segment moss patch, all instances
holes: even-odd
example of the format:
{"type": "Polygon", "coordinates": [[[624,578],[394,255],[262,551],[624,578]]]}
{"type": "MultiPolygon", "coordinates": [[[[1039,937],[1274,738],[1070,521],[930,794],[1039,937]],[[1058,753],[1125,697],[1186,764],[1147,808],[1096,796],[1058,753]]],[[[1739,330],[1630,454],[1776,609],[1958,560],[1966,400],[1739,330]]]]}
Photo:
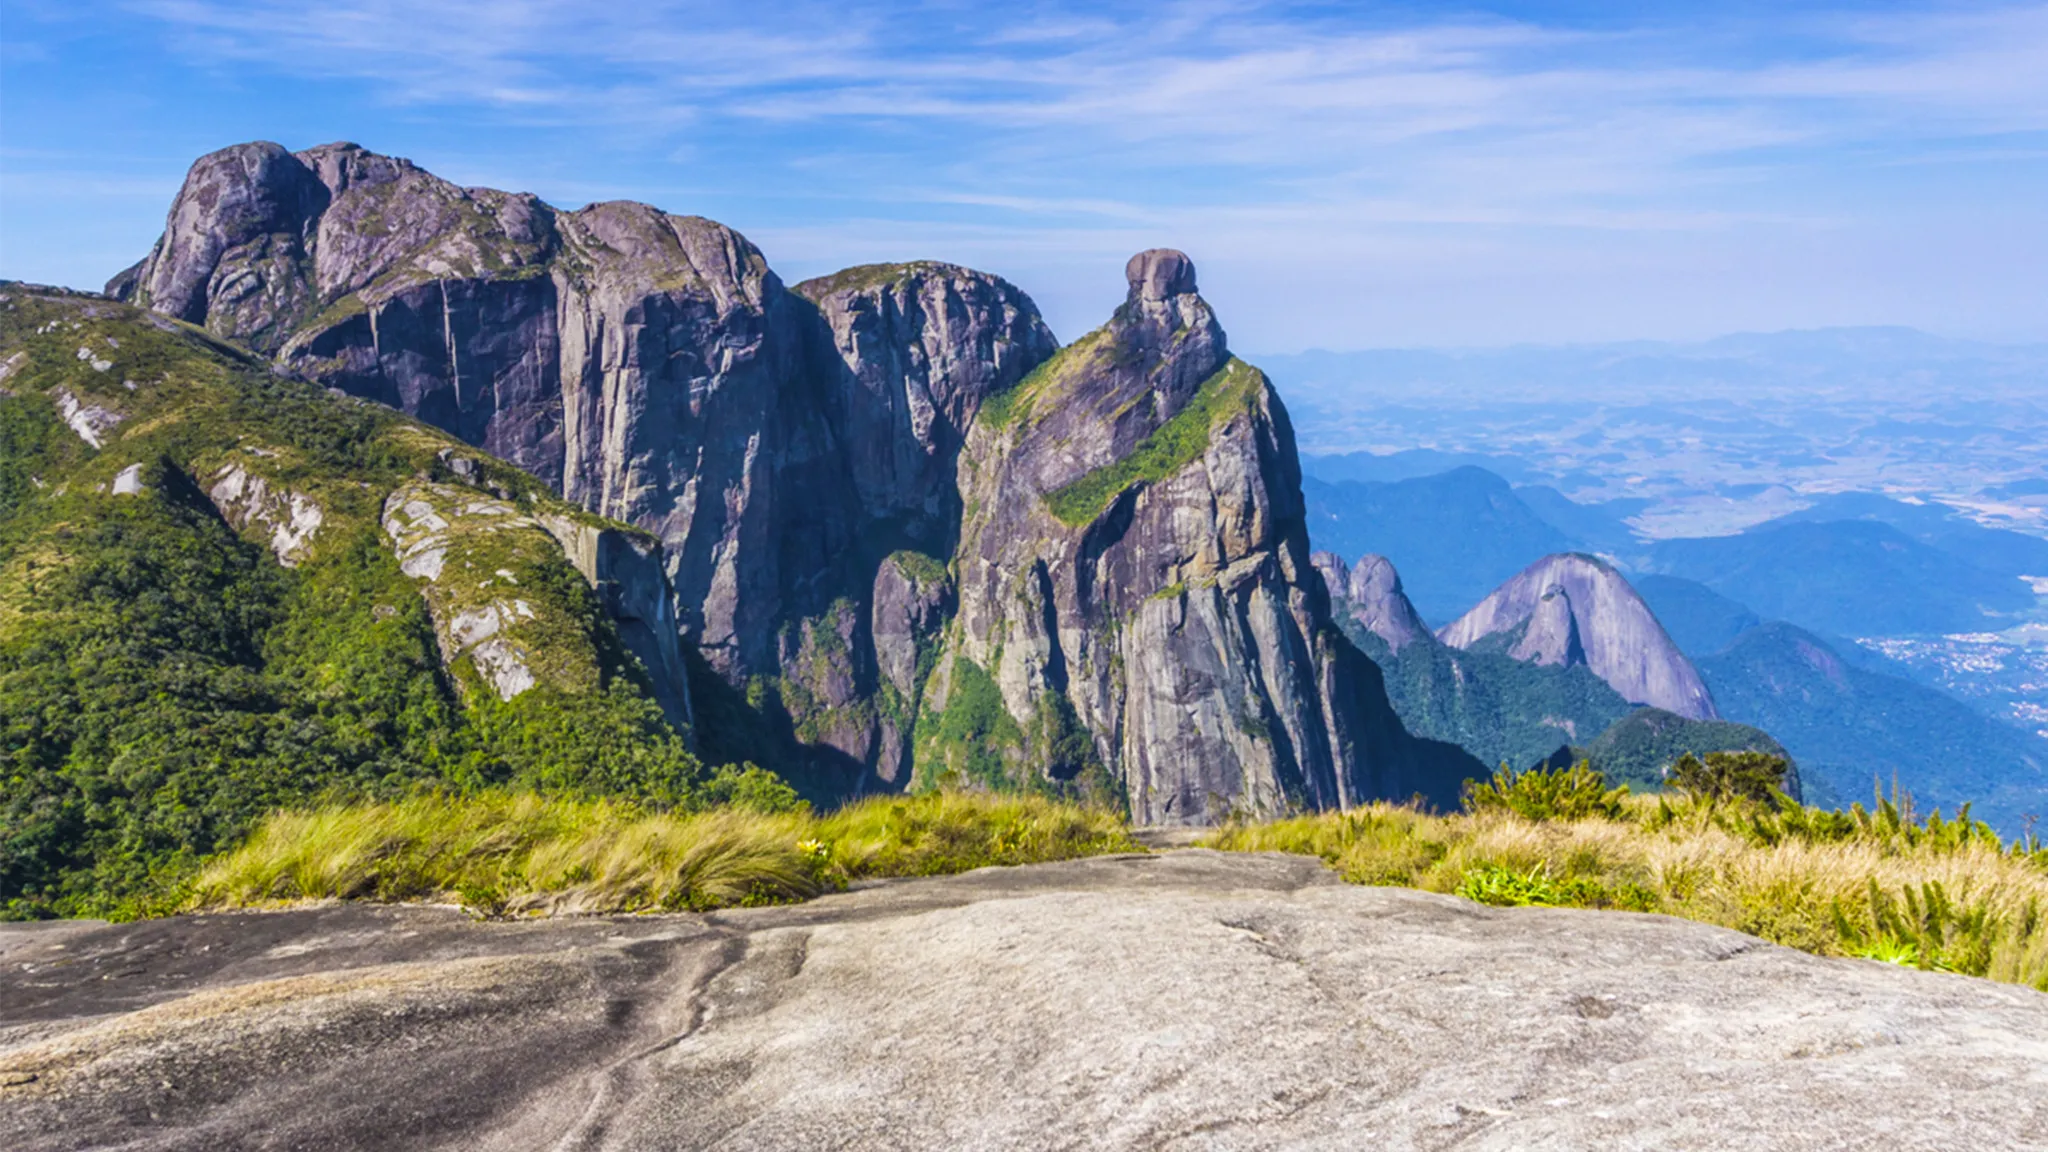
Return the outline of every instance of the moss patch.
{"type": "Polygon", "coordinates": [[[1175,474],[1205,453],[1215,426],[1252,408],[1264,385],[1262,373],[1235,357],[1203,383],[1187,405],[1120,460],[1095,470],[1045,495],[1047,510],[1068,527],[1083,527],[1105,512],[1117,497],[1135,485],[1157,482],[1175,474]]]}
{"type": "Polygon", "coordinates": [[[995,790],[1013,786],[1012,767],[1023,751],[1024,731],[1006,709],[999,686],[981,666],[963,657],[954,658],[945,708],[936,714],[928,712],[919,719],[916,752],[916,774],[920,783],[931,787],[951,777],[995,790]]]}

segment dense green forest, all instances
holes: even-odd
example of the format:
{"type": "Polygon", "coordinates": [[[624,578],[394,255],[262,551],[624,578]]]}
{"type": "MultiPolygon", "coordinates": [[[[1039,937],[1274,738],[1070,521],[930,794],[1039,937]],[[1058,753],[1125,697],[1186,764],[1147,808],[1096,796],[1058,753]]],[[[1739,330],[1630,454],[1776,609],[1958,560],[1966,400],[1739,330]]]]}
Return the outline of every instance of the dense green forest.
{"type": "MultiPolygon", "coordinates": [[[[0,399],[0,869],[0,904],[9,917],[121,913],[147,907],[207,854],[233,841],[268,810],[317,800],[516,784],[543,791],[624,797],[669,808],[743,791],[770,805],[793,797],[760,774],[709,773],[666,720],[584,579],[554,550],[516,553],[503,571],[569,654],[596,672],[584,682],[544,682],[506,702],[482,686],[468,663],[444,663],[428,603],[378,527],[383,495],[410,479],[457,481],[447,465],[457,442],[395,414],[286,379],[196,331],[88,298],[43,298],[13,292],[0,305],[0,357],[9,367],[0,399]],[[259,532],[229,524],[202,486],[227,461],[254,457],[274,486],[313,493],[326,518],[297,566],[278,564],[259,532]]],[[[466,478],[526,507],[550,500],[524,473],[479,458],[466,478]]]]}
{"type": "Polygon", "coordinates": [[[1384,670],[1388,696],[1405,726],[1418,736],[1458,744],[1486,764],[1523,768],[1550,758],[1559,748],[1587,743],[1635,709],[1586,666],[1542,667],[1514,659],[1500,652],[1467,652],[1432,643],[1413,643],[1395,654],[1381,638],[1353,622],[1344,621],[1347,634],[1384,670]]]}

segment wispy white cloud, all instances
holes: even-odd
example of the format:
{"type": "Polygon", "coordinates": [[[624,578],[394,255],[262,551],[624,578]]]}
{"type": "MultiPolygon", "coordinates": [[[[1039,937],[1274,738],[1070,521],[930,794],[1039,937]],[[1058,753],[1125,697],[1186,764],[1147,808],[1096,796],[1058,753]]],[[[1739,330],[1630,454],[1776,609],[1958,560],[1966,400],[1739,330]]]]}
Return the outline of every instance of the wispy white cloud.
{"type": "Polygon", "coordinates": [[[1023,7],[1005,22],[970,28],[958,10],[902,15],[797,1],[745,6],[688,2],[599,7],[563,0],[338,0],[311,6],[292,0],[137,0],[132,9],[168,25],[179,51],[218,65],[367,80],[389,103],[460,106],[526,124],[674,133],[712,117],[785,131],[859,123],[941,135],[970,175],[954,194],[983,197],[1062,157],[1130,177],[1161,168],[1251,172],[1270,189],[1303,177],[1324,187],[1397,184],[1419,194],[1531,200],[1639,194],[1702,181],[1701,165],[1742,163],[1759,149],[1821,147],[1910,130],[1956,136],[2048,130],[2048,6],[1837,21],[1801,58],[1691,59],[1658,28],[1596,34],[1486,18],[1431,22],[1396,28],[1304,23],[1266,5],[1167,4],[1113,14],[1023,7]]]}
{"type": "MultiPolygon", "coordinates": [[[[1914,236],[1930,268],[1942,249],[2003,257],[2042,246],[2043,213],[2008,204],[1998,178],[2048,151],[2048,5],[2036,3],[1807,11],[1748,21],[1713,13],[1586,24],[1462,8],[1447,16],[1250,0],[858,4],[820,0],[648,0],[627,6],[553,0],[111,0],[178,65],[258,92],[318,81],[355,103],[322,117],[374,148],[405,149],[376,132],[451,125],[419,159],[454,179],[535,190],[567,204],[623,196],[723,215],[763,243],[786,272],[823,271],[822,262],[933,254],[1068,277],[1136,244],[1187,243],[1245,271],[1288,264],[1303,282],[1348,283],[1368,263],[1422,282],[1485,276],[1488,286],[1592,276],[1599,260],[1638,297],[1668,282],[1739,284],[1758,301],[1795,300],[1813,259],[1846,237],[1914,236]],[[1884,181],[1948,181],[1904,209],[1874,203],[1884,181]],[[1713,279],[1742,262],[1784,283],[1713,279]]],[[[18,0],[40,25],[80,24],[79,8],[18,0]]],[[[1881,261],[1857,256],[1837,271],[1860,295],[1881,261]]],[[[1910,303],[1933,293],[1921,270],[1885,298],[1910,303]]],[[[1296,341],[1312,321],[1281,317],[1268,346],[1296,341]]],[[[1288,289],[1289,277],[1244,271],[1239,281],[1288,289]]],[[[1976,280],[2025,287],[2001,265],[1976,280]]],[[[1366,293],[1375,309],[1411,307],[1366,293]]]]}

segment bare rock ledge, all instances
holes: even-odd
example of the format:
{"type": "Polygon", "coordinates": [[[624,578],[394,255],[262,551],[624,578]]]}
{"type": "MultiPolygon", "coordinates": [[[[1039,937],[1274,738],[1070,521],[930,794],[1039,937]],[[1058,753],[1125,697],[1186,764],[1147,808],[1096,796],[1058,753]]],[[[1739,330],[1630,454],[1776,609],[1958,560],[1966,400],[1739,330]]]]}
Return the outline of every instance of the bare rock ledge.
{"type": "Polygon", "coordinates": [[[877,886],[795,907],[699,915],[475,924],[452,910],[358,906],[108,924],[0,926],[0,1145],[17,1150],[86,1148],[1043,1149],[2014,1148],[2048,1146],[2048,996],[1984,981],[1797,954],[1733,932],[1649,915],[1484,907],[1416,891],[1347,887],[1309,860],[1190,851],[1004,870],[877,886]]]}

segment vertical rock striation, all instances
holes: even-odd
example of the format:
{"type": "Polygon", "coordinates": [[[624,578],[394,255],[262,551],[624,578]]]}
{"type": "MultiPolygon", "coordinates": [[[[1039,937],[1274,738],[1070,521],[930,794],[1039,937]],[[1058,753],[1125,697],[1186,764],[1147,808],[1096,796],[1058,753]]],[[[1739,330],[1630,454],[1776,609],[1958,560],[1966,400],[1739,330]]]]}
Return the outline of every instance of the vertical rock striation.
{"type": "Polygon", "coordinates": [[[585,508],[650,530],[663,544],[675,628],[735,687],[771,680],[800,737],[890,779],[906,774],[907,723],[877,722],[872,594],[884,558],[903,547],[947,556],[960,520],[953,464],[982,399],[1012,386],[1057,347],[1027,295],[996,277],[934,262],[854,269],[786,291],[756,247],[722,224],[619,201],[561,213],[530,196],[458,187],[406,162],[340,143],[295,153],[267,143],[216,152],[195,164],[151,256],[110,283],[110,291],[248,343],[310,379],[405,410],[530,471],[585,508]],[[847,635],[844,643],[811,644],[812,624],[847,635]]]}

